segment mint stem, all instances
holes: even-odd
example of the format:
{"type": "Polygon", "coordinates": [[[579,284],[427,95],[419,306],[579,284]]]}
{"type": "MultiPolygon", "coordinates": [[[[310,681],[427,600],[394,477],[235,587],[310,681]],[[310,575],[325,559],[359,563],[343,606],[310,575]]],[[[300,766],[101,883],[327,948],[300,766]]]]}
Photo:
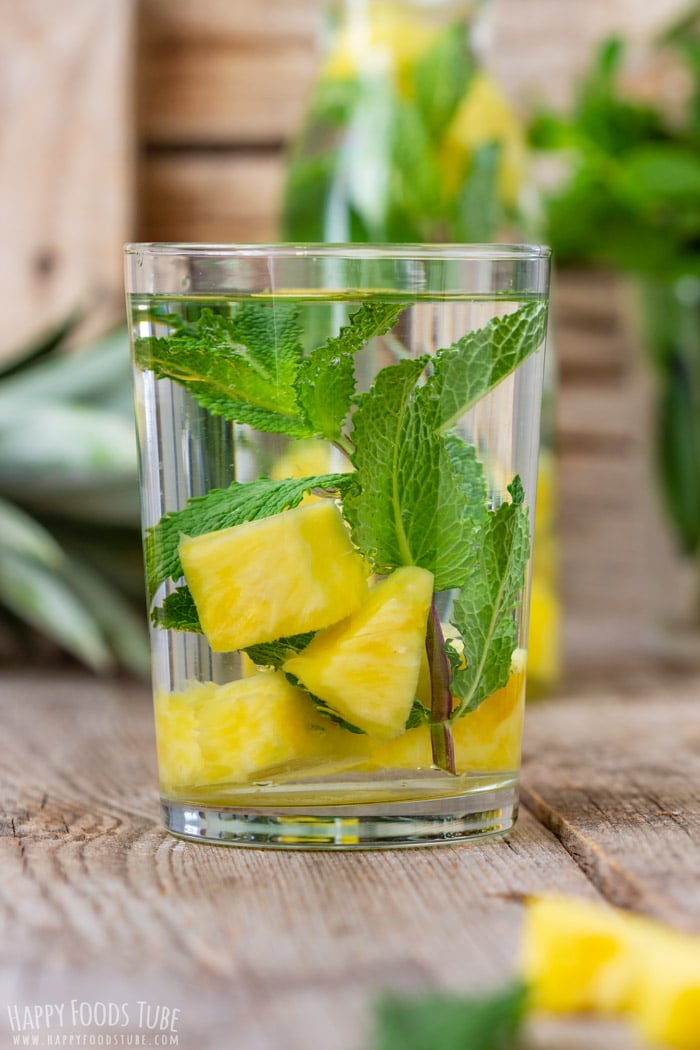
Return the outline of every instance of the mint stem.
{"type": "Polygon", "coordinates": [[[354,445],[350,438],[343,434],[339,434],[334,440],[333,438],[331,442],[335,447],[349,459],[351,458],[355,450],[354,445]]]}
{"type": "Polygon", "coordinates": [[[428,619],[426,638],[426,651],[430,673],[431,691],[431,741],[433,762],[437,767],[456,774],[453,740],[449,721],[453,702],[449,687],[450,681],[450,666],[445,650],[445,641],[437,609],[433,598],[428,619]]]}

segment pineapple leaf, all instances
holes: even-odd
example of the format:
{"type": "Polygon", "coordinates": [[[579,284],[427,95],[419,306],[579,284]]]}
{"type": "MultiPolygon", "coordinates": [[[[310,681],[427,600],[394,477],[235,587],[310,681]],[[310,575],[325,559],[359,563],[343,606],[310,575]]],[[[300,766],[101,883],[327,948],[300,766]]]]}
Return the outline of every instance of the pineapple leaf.
{"type": "Polygon", "coordinates": [[[274,304],[248,303],[239,305],[231,316],[224,316],[206,308],[194,324],[177,330],[168,337],[137,338],[133,347],[137,366],[181,384],[211,413],[239,423],[247,423],[259,430],[285,434],[296,437],[313,436],[298,406],[295,385],[303,355],[297,309],[291,304],[279,302],[274,304]]]}
{"type": "Polygon", "coordinates": [[[370,338],[382,335],[393,326],[404,308],[403,304],[366,302],[351,316],[349,322],[338,334],[313,351],[302,363],[297,381],[298,399],[315,434],[332,441],[340,440],[342,433],[342,427],[350,408],[355,389],[354,356],[370,338]]]}
{"type": "Polygon", "coordinates": [[[547,325],[547,305],[541,301],[529,303],[502,318],[494,318],[481,329],[470,331],[450,347],[440,350],[435,356],[433,373],[418,398],[426,403],[426,416],[434,428],[444,432],[462,415],[514,370],[543,343],[547,325]]]}
{"type": "Polygon", "coordinates": [[[463,640],[463,654],[448,641],[447,650],[453,670],[451,685],[452,695],[460,701],[453,715],[453,720],[475,709],[490,695],[507,684],[513,653],[517,643],[517,626],[515,614],[519,592],[523,589],[530,547],[528,514],[523,503],[524,492],[520,480],[517,476],[509,487],[512,501],[489,513],[479,533],[478,556],[454,604],[452,622],[463,640]]]}
{"type": "Polygon", "coordinates": [[[68,565],[63,566],[65,574],[39,561],[0,550],[0,601],[20,618],[43,632],[95,671],[106,672],[113,669],[114,662],[107,642],[100,627],[82,599],[76,592],[68,575],[68,565]]]}
{"type": "Polygon", "coordinates": [[[146,572],[149,602],[153,599],[159,586],[169,578],[176,580],[183,576],[177,548],[182,534],[193,537],[273,515],[298,505],[306,493],[316,489],[333,494],[344,492],[354,483],[353,474],[327,474],[302,478],[277,481],[266,479],[244,483],[235,482],[226,489],[215,489],[202,496],[190,500],[182,510],[168,513],[154,526],[147,530],[145,538],[146,572]]]}

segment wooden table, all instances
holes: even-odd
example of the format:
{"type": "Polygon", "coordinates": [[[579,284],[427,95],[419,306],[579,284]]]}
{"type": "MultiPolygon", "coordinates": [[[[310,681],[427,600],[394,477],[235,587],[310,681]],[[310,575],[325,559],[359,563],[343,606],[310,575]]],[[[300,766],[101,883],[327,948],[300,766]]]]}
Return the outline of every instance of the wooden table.
{"type": "MultiPolygon", "coordinates": [[[[124,1028],[100,1030],[154,1036],[142,1025],[146,1008],[174,1011],[178,1045],[186,1050],[363,1050],[369,1046],[371,1001],[383,988],[480,990],[504,983],[517,968],[523,893],[559,892],[612,901],[700,933],[700,679],[660,680],[530,705],[527,731],[521,819],[510,841],[394,852],[283,853],[193,845],[166,835],[159,824],[151,714],[146,690],[130,683],[102,683],[82,675],[0,678],[3,743],[0,772],[0,1047],[13,1046],[9,1008],[63,1003],[65,1032],[70,1030],[70,1011],[82,1009],[83,1032],[98,1032],[102,1009],[117,1003],[124,1028]]],[[[630,1035],[616,1025],[585,1020],[536,1023],[530,1045],[540,1050],[638,1050],[630,1035]]]]}

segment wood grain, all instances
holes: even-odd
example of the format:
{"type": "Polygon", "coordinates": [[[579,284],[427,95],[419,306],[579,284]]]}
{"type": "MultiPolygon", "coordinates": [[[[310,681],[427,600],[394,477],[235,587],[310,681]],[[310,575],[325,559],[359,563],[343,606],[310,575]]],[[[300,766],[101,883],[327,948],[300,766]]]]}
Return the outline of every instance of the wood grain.
{"type": "MultiPolygon", "coordinates": [[[[700,909],[697,873],[697,800],[684,778],[697,770],[699,735],[688,724],[696,682],[655,706],[651,698],[626,704],[612,717],[607,700],[532,707],[524,797],[547,826],[525,811],[512,840],[430,850],[342,854],[279,853],[198,846],[169,837],[159,828],[149,696],[140,685],[100,683],[85,677],[6,676],[0,680],[0,708],[4,745],[0,759],[0,1001],[7,1002],[102,1000],[158,1002],[181,1008],[180,1047],[279,1050],[360,1050],[368,1045],[371,1002],[381,988],[475,989],[499,984],[516,971],[523,894],[552,891],[598,898],[603,894],[689,927],[700,909]],[[638,727],[628,760],[621,749],[622,726],[638,727]]],[[[569,1022],[538,1025],[532,1050],[638,1049],[619,1028],[569,1022]]],[[[7,1034],[0,1014],[0,1047],[7,1034]]]]}
{"type": "Polygon", "coordinates": [[[201,0],[196,6],[185,0],[142,0],[140,24],[140,61],[141,135],[148,144],[279,143],[287,139],[300,120],[315,70],[315,4],[306,0],[266,0],[264,14],[257,0],[201,0]]]}
{"type": "Polygon", "coordinates": [[[638,910],[688,930],[700,933],[700,682],[681,678],[642,684],[638,676],[629,680],[626,692],[595,697],[582,695],[576,703],[548,702],[530,711],[523,770],[523,797],[526,805],[557,837],[605,897],[617,905],[638,910]]]}
{"type": "Polygon", "coordinates": [[[130,234],[133,203],[133,128],[130,103],[133,0],[63,0],[59,5],[37,0],[0,0],[3,31],[0,35],[0,227],[3,239],[0,274],[3,291],[3,322],[0,337],[0,358],[12,355],[77,308],[92,308],[92,328],[103,329],[124,317],[121,247],[130,234]]]}
{"type": "Polygon", "coordinates": [[[142,239],[150,240],[228,243],[268,242],[276,240],[283,179],[283,159],[276,154],[241,152],[212,155],[193,153],[184,156],[178,153],[153,155],[143,163],[141,177],[142,239]]]}

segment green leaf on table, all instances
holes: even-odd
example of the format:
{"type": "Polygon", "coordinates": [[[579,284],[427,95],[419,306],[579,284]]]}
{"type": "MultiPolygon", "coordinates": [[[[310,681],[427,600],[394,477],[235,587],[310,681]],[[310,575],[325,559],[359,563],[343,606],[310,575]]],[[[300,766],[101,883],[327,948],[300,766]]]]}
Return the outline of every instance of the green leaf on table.
{"type": "Polygon", "coordinates": [[[459,650],[448,640],[447,650],[453,669],[451,692],[459,702],[453,717],[459,717],[475,709],[490,695],[507,684],[513,653],[517,644],[517,624],[515,614],[519,597],[523,587],[530,550],[529,521],[523,498],[524,494],[520,480],[517,476],[509,487],[512,500],[489,512],[479,532],[476,558],[453,605],[452,623],[462,639],[463,649],[459,650]]]}
{"type": "Polygon", "coordinates": [[[542,345],[546,334],[547,306],[544,301],[533,301],[502,317],[494,318],[480,329],[469,331],[449,348],[439,350],[434,359],[432,375],[420,393],[420,399],[428,402],[431,425],[442,431],[449,429],[454,422],[522,363],[525,359],[542,345]]]}
{"type": "Polygon", "coordinates": [[[212,489],[204,496],[192,498],[183,509],[165,514],[156,525],[147,530],[145,540],[146,573],[149,601],[153,598],[158,587],[169,578],[176,580],[183,576],[178,551],[181,534],[193,537],[273,515],[298,505],[306,493],[317,490],[333,494],[341,493],[352,484],[353,474],[328,474],[277,481],[266,479],[245,483],[234,482],[227,489],[212,489]]]}
{"type": "Polygon", "coordinates": [[[468,36],[468,28],[462,20],[445,27],[419,57],[414,70],[414,79],[416,102],[424,122],[432,137],[436,140],[445,130],[465,94],[474,71],[474,63],[468,36]]]}
{"type": "Polygon", "coordinates": [[[332,441],[340,438],[343,423],[347,417],[355,390],[354,356],[372,338],[382,335],[394,326],[404,306],[397,303],[367,302],[351,315],[349,322],[339,332],[309,354],[300,367],[297,381],[298,401],[305,414],[313,433],[332,441]]]}
{"type": "Polygon", "coordinates": [[[520,982],[514,982],[501,991],[478,997],[436,993],[426,993],[413,995],[385,994],[375,1007],[375,1026],[370,1050],[515,1050],[522,1032],[528,991],[520,982]]]}
{"type": "Polygon", "coordinates": [[[291,303],[278,302],[273,304],[247,303],[238,305],[231,316],[224,316],[206,308],[195,323],[166,337],[149,337],[135,341],[135,361],[140,368],[153,371],[159,378],[168,378],[185,387],[203,407],[213,414],[236,422],[249,424],[257,429],[299,437],[312,436],[297,403],[295,384],[303,356],[300,340],[301,330],[296,307],[291,303]]]}

